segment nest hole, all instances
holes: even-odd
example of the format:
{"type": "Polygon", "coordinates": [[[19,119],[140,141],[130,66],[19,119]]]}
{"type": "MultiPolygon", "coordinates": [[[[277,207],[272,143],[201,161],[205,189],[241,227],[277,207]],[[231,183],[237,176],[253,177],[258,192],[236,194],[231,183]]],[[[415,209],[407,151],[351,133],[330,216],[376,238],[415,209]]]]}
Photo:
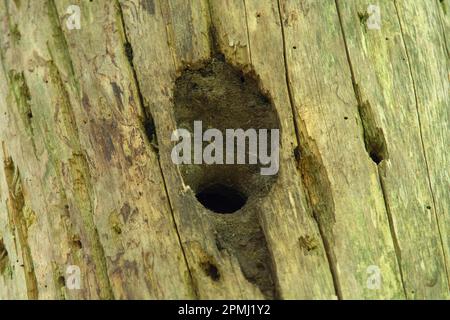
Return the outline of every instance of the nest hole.
{"type": "Polygon", "coordinates": [[[201,204],[206,208],[214,212],[222,214],[228,214],[236,212],[240,209],[246,204],[247,200],[247,196],[235,188],[219,183],[202,188],[197,192],[196,197],[201,204]]]}
{"type": "Polygon", "coordinates": [[[271,157],[270,164],[262,164],[260,160],[260,142],[267,143],[267,149],[271,150],[271,138],[273,129],[279,130],[280,126],[277,112],[269,96],[260,90],[256,75],[244,72],[215,57],[201,66],[193,69],[187,68],[175,82],[174,95],[174,115],[178,128],[187,129],[192,135],[190,142],[192,154],[188,163],[181,164],[181,171],[184,181],[194,192],[198,201],[206,208],[217,213],[232,213],[237,211],[253,199],[266,195],[277,178],[278,171],[270,175],[262,175],[262,168],[266,168],[275,162],[271,151],[267,155],[271,157]],[[217,150],[222,150],[222,157],[217,157],[214,163],[202,161],[193,164],[194,154],[194,122],[201,123],[201,134],[209,129],[216,129],[220,132],[220,136],[209,141],[203,140],[201,154],[213,141],[220,147],[212,154],[217,155],[217,150]],[[232,141],[233,149],[227,149],[228,142],[226,132],[230,129],[249,133],[244,139],[244,163],[238,163],[238,152],[237,139],[232,141]],[[258,154],[258,160],[250,163],[250,140],[258,144],[258,149],[252,149],[251,155],[258,154]],[[268,134],[265,138],[259,134],[262,129],[267,130],[268,134]],[[230,164],[226,155],[230,153],[234,156],[230,164]]]}

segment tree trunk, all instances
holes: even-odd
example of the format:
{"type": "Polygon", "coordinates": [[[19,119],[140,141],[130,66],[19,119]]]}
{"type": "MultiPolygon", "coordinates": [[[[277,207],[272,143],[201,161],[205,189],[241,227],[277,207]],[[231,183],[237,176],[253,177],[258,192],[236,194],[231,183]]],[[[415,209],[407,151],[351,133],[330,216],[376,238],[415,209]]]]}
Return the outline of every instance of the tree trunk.
{"type": "Polygon", "coordinates": [[[1,32],[0,109],[0,299],[198,299],[439,299],[450,298],[450,160],[449,35],[449,0],[418,1],[320,0],[114,0],[7,0],[0,3],[1,32]],[[171,159],[173,129],[206,119],[219,126],[249,124],[254,128],[264,128],[265,121],[280,129],[280,161],[278,175],[264,178],[247,167],[177,166],[171,159]],[[241,190],[248,203],[234,213],[226,214],[210,211],[201,200],[202,185],[228,184],[241,190]],[[371,2],[377,2],[381,19],[377,23],[371,2]],[[77,17],[78,7],[80,25],[71,24],[77,17]]]}

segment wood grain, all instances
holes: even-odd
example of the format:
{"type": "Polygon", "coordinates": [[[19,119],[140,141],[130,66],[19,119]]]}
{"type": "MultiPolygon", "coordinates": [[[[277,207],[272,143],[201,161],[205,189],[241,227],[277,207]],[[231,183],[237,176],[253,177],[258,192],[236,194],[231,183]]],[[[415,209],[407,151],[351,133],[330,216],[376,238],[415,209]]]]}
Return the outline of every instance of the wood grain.
{"type": "Polygon", "coordinates": [[[381,28],[375,31],[367,27],[369,0],[334,1],[292,0],[116,0],[0,1],[0,299],[449,299],[450,233],[449,37],[449,1],[388,0],[380,2],[381,28]],[[278,116],[280,132],[280,171],[269,191],[231,215],[214,214],[197,201],[195,186],[189,184],[171,157],[171,133],[178,127],[174,99],[175,80],[188,69],[194,72],[213,59],[222,60],[257,82],[260,93],[269,100],[278,116]],[[80,6],[81,29],[69,29],[66,24],[70,4],[80,6]],[[67,267],[76,265],[81,271],[81,290],[70,289],[67,267]],[[241,237],[251,240],[238,245],[228,240],[241,237]],[[374,287],[374,272],[380,276],[374,287]]]}

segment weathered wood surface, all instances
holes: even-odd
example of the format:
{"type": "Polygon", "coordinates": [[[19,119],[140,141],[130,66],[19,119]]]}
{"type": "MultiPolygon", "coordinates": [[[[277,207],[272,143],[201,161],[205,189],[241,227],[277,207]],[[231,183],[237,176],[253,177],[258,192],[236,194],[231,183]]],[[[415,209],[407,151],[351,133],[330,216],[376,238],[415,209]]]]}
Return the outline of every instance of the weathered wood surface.
{"type": "Polygon", "coordinates": [[[445,299],[450,297],[450,169],[449,25],[449,1],[380,0],[381,29],[367,29],[367,9],[372,1],[294,0],[123,0],[117,1],[20,0],[0,2],[0,298],[73,299],[178,298],[385,299],[445,299]],[[235,230],[220,227],[227,218],[210,212],[201,205],[170,158],[172,132],[176,127],[173,84],[187,66],[200,66],[221,51],[228,63],[257,76],[262,91],[269,96],[278,114],[281,129],[280,172],[270,192],[254,206],[234,215],[253,217],[244,221],[264,234],[260,244],[270,259],[253,261],[245,248],[226,243],[235,230]],[[68,6],[79,5],[81,14],[81,29],[68,30],[66,23],[68,6]],[[81,269],[81,290],[67,288],[67,266],[76,265],[81,269]],[[375,288],[367,284],[374,269],[380,271],[381,284],[375,288]],[[255,265],[268,280],[253,275],[255,265]]]}

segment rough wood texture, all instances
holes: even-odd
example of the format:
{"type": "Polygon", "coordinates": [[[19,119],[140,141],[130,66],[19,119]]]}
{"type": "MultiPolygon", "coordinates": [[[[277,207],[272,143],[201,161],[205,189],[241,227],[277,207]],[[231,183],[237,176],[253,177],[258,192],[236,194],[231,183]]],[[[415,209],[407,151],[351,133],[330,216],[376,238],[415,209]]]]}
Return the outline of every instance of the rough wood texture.
{"type": "Polygon", "coordinates": [[[448,299],[450,295],[450,136],[449,1],[388,0],[376,2],[381,11],[381,29],[373,30],[367,27],[369,0],[122,0],[118,1],[44,0],[0,1],[0,299],[184,299],[276,299],[448,299]],[[174,106],[174,83],[186,68],[196,69],[223,55],[226,62],[258,81],[259,89],[271,102],[278,115],[280,131],[280,172],[269,192],[234,215],[217,215],[202,206],[169,155],[174,144],[169,138],[177,123],[174,106]],[[68,6],[80,6],[81,30],[66,28],[68,6]],[[67,267],[75,265],[81,269],[81,287],[78,291],[67,286],[67,267]],[[373,269],[380,272],[381,284],[375,288],[369,284],[373,269]],[[229,226],[252,225],[248,229],[229,226]],[[237,245],[233,238],[246,239],[237,245]]]}

